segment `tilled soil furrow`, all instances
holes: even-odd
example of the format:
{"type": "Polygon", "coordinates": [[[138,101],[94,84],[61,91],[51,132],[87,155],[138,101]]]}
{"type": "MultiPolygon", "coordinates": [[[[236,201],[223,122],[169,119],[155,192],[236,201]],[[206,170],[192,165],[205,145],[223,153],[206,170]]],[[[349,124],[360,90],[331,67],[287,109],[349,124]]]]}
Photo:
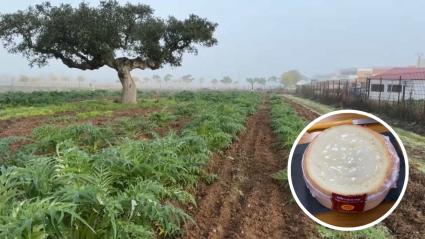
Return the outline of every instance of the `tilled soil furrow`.
{"type": "MultiPolygon", "coordinates": [[[[201,201],[198,206],[199,210],[195,218],[196,225],[192,225],[187,230],[187,238],[221,238],[226,231],[231,219],[231,215],[235,212],[235,208],[239,208],[241,194],[240,187],[242,182],[245,178],[242,171],[243,164],[246,164],[247,158],[254,153],[254,149],[255,141],[250,139],[255,139],[255,135],[258,133],[258,129],[253,128],[242,135],[230,148],[222,157],[215,157],[214,160],[219,161],[219,165],[215,166],[211,171],[218,174],[219,180],[200,193],[201,201]]],[[[251,125],[254,119],[252,116],[248,121],[247,125],[251,125]]]]}
{"type": "MultiPolygon", "coordinates": [[[[277,232],[276,228],[264,227],[264,223],[275,221],[275,224],[271,223],[270,225],[283,225],[283,214],[281,210],[283,206],[279,185],[274,182],[270,175],[282,167],[281,160],[277,154],[270,146],[273,144],[272,139],[272,132],[270,128],[270,118],[268,117],[262,119],[258,128],[261,129],[256,136],[255,143],[255,149],[254,153],[250,158],[250,164],[256,165],[256,168],[251,167],[247,169],[246,175],[252,179],[246,183],[250,184],[255,183],[246,187],[251,189],[248,191],[243,190],[243,195],[244,199],[239,212],[234,215],[231,225],[233,225],[226,236],[228,238],[260,238],[264,235],[272,235],[277,232]],[[278,204],[282,204],[277,208],[272,208],[278,204]],[[276,198],[271,195],[278,195],[276,198]],[[272,201],[272,199],[277,199],[277,201],[272,201]],[[269,147],[264,147],[265,144],[269,147]]],[[[261,115],[268,115],[267,109],[262,109],[261,115]]]]}
{"type": "Polygon", "coordinates": [[[293,237],[310,238],[315,236],[314,225],[301,211],[295,204],[289,203],[291,193],[273,180],[270,176],[284,167],[287,153],[279,150],[275,147],[277,141],[270,126],[270,110],[266,105],[262,105],[258,111],[248,119],[245,132],[240,135],[239,140],[233,143],[223,156],[215,157],[208,171],[218,174],[218,180],[211,185],[202,185],[198,193],[198,209],[194,213],[193,217],[196,224],[187,225],[185,238],[289,238],[293,237]],[[299,230],[300,225],[303,229],[299,230]]]}

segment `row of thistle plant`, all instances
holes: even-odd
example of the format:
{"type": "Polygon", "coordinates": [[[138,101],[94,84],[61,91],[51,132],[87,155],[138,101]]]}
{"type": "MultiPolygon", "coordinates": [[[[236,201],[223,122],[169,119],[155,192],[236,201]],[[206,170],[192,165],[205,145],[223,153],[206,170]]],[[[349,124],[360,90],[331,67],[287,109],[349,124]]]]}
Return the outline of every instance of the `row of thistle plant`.
{"type": "Polygon", "coordinates": [[[274,131],[277,135],[279,140],[285,148],[290,149],[293,143],[298,136],[298,135],[306,125],[306,122],[295,112],[293,108],[288,105],[283,101],[281,96],[273,95],[271,98],[271,107],[272,127],[274,131]]]}
{"type": "Polygon", "coordinates": [[[65,127],[44,126],[34,130],[32,135],[24,139],[30,143],[15,150],[11,149],[11,145],[22,138],[11,137],[0,140],[0,159],[3,164],[0,170],[0,238],[140,238],[171,237],[181,234],[182,225],[192,218],[179,205],[197,205],[193,195],[189,193],[201,179],[210,180],[214,178],[203,170],[213,152],[224,150],[244,127],[245,118],[254,112],[259,99],[257,94],[232,92],[226,93],[200,93],[182,92],[173,96],[180,106],[179,110],[172,115],[158,115],[145,119],[124,119],[112,126],[98,127],[91,125],[72,125],[65,127]],[[182,115],[190,117],[192,121],[178,134],[172,131],[163,137],[157,135],[151,140],[135,140],[131,136],[136,131],[152,129],[152,125],[162,120],[171,120],[182,115]]]}
{"type": "MultiPolygon", "coordinates": [[[[302,120],[292,108],[283,101],[281,96],[277,95],[272,95],[270,99],[271,105],[271,111],[272,127],[279,140],[279,144],[287,150],[289,150],[298,135],[304,127],[306,123],[302,120]]],[[[281,183],[282,186],[287,189],[288,187],[288,180],[287,169],[285,168],[273,174],[272,177],[281,183]]],[[[293,202],[291,199],[289,202],[293,202]]]]}

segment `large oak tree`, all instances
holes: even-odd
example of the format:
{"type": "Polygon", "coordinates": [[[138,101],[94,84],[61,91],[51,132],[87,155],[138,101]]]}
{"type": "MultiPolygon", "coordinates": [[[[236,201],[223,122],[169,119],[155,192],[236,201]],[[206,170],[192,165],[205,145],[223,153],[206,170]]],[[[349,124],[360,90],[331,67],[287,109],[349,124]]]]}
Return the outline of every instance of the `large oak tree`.
{"type": "Polygon", "coordinates": [[[14,13],[0,15],[0,38],[10,53],[22,53],[29,61],[31,66],[35,65],[42,66],[46,65],[49,59],[57,59],[63,62],[66,66],[83,70],[94,70],[106,66],[113,68],[118,72],[118,76],[123,87],[122,96],[122,103],[136,103],[137,88],[130,74],[133,69],[157,69],[167,64],[174,66],[180,66],[182,62],[182,57],[185,52],[197,54],[197,45],[211,47],[218,42],[213,36],[217,24],[192,14],[186,20],[179,20],[174,17],[163,19],[154,16],[152,8],[142,4],[131,4],[121,5],[116,1],[101,1],[97,7],[93,7],[83,1],[76,9],[68,4],[53,6],[48,2],[14,13]]]}

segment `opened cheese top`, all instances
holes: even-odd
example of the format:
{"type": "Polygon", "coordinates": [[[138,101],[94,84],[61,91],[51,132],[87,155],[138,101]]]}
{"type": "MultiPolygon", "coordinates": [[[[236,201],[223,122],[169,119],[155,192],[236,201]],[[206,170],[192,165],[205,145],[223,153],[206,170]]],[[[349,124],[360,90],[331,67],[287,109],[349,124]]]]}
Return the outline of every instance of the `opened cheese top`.
{"type": "Polygon", "coordinates": [[[385,181],[390,175],[392,164],[391,156],[386,145],[382,135],[364,127],[352,125],[334,126],[324,131],[317,137],[313,141],[308,147],[304,156],[303,164],[305,176],[315,188],[327,194],[335,193],[343,195],[353,195],[368,194],[378,192],[383,186],[385,181]]]}

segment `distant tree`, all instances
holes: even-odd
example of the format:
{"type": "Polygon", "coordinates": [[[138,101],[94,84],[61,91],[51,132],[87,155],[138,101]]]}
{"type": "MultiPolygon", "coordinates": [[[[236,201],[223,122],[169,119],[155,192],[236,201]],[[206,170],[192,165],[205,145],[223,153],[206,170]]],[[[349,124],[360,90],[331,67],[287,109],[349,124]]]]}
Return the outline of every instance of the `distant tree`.
{"type": "Polygon", "coordinates": [[[296,70],[293,70],[283,73],[280,79],[281,83],[287,88],[291,89],[295,88],[297,82],[302,80],[303,78],[302,74],[300,73],[296,70]]]}
{"type": "Polygon", "coordinates": [[[31,66],[35,65],[42,66],[46,65],[49,59],[57,59],[70,68],[75,68],[83,70],[94,70],[106,66],[110,67],[116,70],[123,88],[121,102],[126,103],[137,103],[137,88],[130,72],[135,69],[148,69],[155,70],[168,64],[172,66],[180,66],[185,52],[197,54],[197,45],[210,47],[216,44],[217,40],[213,37],[217,24],[192,14],[186,20],[179,20],[174,17],[163,19],[153,16],[153,9],[147,5],[128,3],[122,6],[116,0],[104,0],[96,7],[91,7],[87,2],[83,2],[76,8],[69,4],[63,4],[55,6],[48,2],[38,4],[23,11],[0,15],[0,39],[11,53],[22,53],[29,61],[31,66]]]}
{"type": "Polygon", "coordinates": [[[85,81],[86,79],[82,76],[78,76],[77,78],[78,84],[78,88],[81,88],[81,83],[85,81]]]}
{"type": "Polygon", "coordinates": [[[173,76],[170,74],[166,74],[163,79],[166,83],[167,82],[171,81],[173,76]]]}
{"type": "Polygon", "coordinates": [[[228,84],[232,83],[232,79],[228,76],[223,77],[220,81],[220,82],[224,84],[228,84]]]}
{"type": "Polygon", "coordinates": [[[153,75],[152,77],[152,81],[153,80],[157,82],[161,82],[162,80],[161,81],[161,76],[157,75],[153,75]]]}
{"type": "Polygon", "coordinates": [[[257,79],[256,77],[256,82],[263,86],[265,86],[267,82],[266,78],[262,77],[258,77],[257,79]]]}
{"type": "Polygon", "coordinates": [[[183,76],[182,76],[181,80],[183,80],[181,81],[187,84],[192,83],[194,81],[194,77],[190,74],[188,74],[183,76]]]}
{"type": "Polygon", "coordinates": [[[157,75],[153,75],[152,78],[152,80],[159,84],[159,88],[161,91],[162,87],[162,80],[161,76],[157,75]]]}
{"type": "Polygon", "coordinates": [[[251,88],[251,90],[254,90],[254,84],[256,83],[256,79],[254,78],[247,78],[246,80],[249,84],[250,82],[251,88]]]}
{"type": "Polygon", "coordinates": [[[30,78],[29,77],[25,75],[21,75],[18,80],[20,82],[26,83],[30,82],[30,78]]]}
{"type": "Polygon", "coordinates": [[[218,83],[219,81],[218,80],[214,78],[214,79],[211,80],[212,85],[213,83],[214,89],[215,87],[218,83]]]}
{"type": "Polygon", "coordinates": [[[70,78],[66,76],[64,76],[59,79],[64,82],[65,86],[65,87],[69,87],[70,78]]]}
{"type": "Polygon", "coordinates": [[[278,77],[274,76],[272,76],[268,78],[267,81],[274,83],[277,83],[278,79],[278,77]]]}

